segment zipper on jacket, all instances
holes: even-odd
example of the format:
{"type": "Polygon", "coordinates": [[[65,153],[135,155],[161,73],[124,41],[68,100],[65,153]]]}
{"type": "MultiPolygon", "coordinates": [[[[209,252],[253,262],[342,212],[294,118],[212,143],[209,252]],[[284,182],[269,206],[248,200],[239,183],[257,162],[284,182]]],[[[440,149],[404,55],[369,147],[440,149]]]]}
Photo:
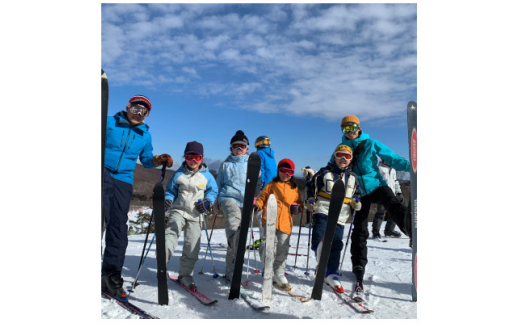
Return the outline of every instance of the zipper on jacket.
{"type": "Polygon", "coordinates": [[[133,142],[133,141],[135,138],[135,134],[134,134],[130,143],[127,148],[131,149],[130,148],[132,144],[133,142]]]}
{"type": "MultiPolygon", "coordinates": [[[[131,131],[129,131],[125,144],[125,147],[124,147],[119,159],[119,161],[115,171],[113,172],[115,173],[117,172],[120,166],[121,161],[126,149],[126,145],[128,142],[129,136],[130,138],[131,131]]],[[[124,131],[123,132],[124,134],[124,131]]],[[[134,136],[135,138],[135,135],[134,136]]]]}

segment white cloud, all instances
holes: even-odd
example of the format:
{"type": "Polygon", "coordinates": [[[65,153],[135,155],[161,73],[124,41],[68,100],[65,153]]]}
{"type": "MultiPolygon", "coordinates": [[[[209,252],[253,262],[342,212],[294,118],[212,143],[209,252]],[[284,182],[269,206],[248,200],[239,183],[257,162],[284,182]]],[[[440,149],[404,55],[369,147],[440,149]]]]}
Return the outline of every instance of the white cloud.
{"type": "Polygon", "coordinates": [[[387,117],[401,113],[402,107],[403,93],[415,93],[417,60],[416,21],[416,5],[410,4],[317,5],[313,4],[254,5],[240,6],[240,11],[233,12],[234,5],[179,4],[129,5],[103,5],[102,26],[103,64],[112,67],[111,80],[117,84],[136,84],[163,88],[167,91],[182,91],[204,96],[227,95],[240,108],[270,113],[312,114],[328,118],[342,117],[347,110],[360,115],[365,119],[387,117]],[[225,70],[214,79],[214,70],[225,70]],[[263,9],[260,15],[256,10],[258,5],[263,9]],[[243,95],[248,95],[248,100],[243,100],[243,95]],[[155,77],[149,77],[152,70],[155,77]]]}

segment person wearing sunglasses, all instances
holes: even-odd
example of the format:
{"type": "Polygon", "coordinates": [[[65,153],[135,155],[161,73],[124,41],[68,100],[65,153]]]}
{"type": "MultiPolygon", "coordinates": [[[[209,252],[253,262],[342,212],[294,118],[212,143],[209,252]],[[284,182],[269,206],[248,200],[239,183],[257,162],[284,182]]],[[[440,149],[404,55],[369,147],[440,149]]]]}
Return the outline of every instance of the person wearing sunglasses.
{"type": "MultiPolygon", "coordinates": [[[[238,244],[238,240],[239,234],[238,230],[241,220],[247,174],[247,166],[249,157],[248,153],[249,149],[249,140],[242,130],[238,130],[231,139],[229,148],[231,153],[221,165],[218,172],[216,181],[219,189],[218,200],[219,205],[225,217],[225,229],[228,246],[226,256],[226,279],[231,281],[234,269],[234,259],[238,244]]],[[[256,195],[260,190],[262,183],[259,176],[256,189],[256,195]]]]}
{"type": "MultiPolygon", "coordinates": [[[[282,159],[278,164],[278,175],[264,187],[256,201],[255,209],[259,210],[263,210],[262,217],[262,224],[265,233],[267,201],[271,193],[276,197],[278,206],[278,214],[276,225],[275,250],[273,268],[273,283],[275,283],[281,288],[287,290],[291,290],[291,286],[288,282],[285,273],[286,262],[289,250],[290,237],[293,225],[293,219],[292,214],[298,214],[302,212],[303,204],[301,196],[296,182],[294,176],[295,164],[289,159],[282,159]],[[291,212],[291,207],[296,209],[291,212]]],[[[265,236],[259,248],[261,259],[265,267],[265,236]]]]}
{"type": "Polygon", "coordinates": [[[352,234],[351,252],[352,270],[356,278],[354,289],[356,294],[362,297],[363,291],[363,279],[367,262],[367,240],[369,236],[368,223],[368,217],[372,203],[382,204],[389,213],[391,220],[396,223],[401,231],[411,238],[411,212],[402,205],[380,173],[378,165],[378,157],[386,162],[397,171],[409,172],[410,164],[408,160],[399,156],[385,145],[362,131],[358,117],[354,115],[347,115],[342,120],[340,126],[343,133],[342,144],[349,146],[354,153],[353,170],[360,180],[362,192],[361,201],[363,208],[355,216],[352,234]]]}
{"type": "Polygon", "coordinates": [[[318,262],[321,255],[322,243],[325,233],[330,203],[330,199],[332,192],[332,188],[337,180],[342,180],[346,188],[345,196],[336,227],[330,252],[325,278],[325,283],[329,285],[336,291],[340,293],[345,292],[339,279],[339,272],[341,253],[343,246],[344,227],[346,223],[352,222],[353,212],[361,210],[361,203],[359,200],[361,196],[361,192],[356,174],[350,168],[353,157],[352,149],[349,146],[341,144],[336,147],[333,156],[333,160],[314,174],[306,186],[308,199],[306,204],[307,210],[313,212],[313,225],[311,243],[312,249],[315,253],[318,262]]]}
{"type": "Polygon", "coordinates": [[[179,279],[181,283],[192,290],[197,290],[193,277],[194,266],[198,259],[200,248],[201,227],[203,213],[209,213],[218,193],[218,187],[214,178],[203,161],[204,149],[201,143],[194,141],[187,143],[184,153],[184,161],[181,166],[167,182],[165,196],[165,206],[169,214],[165,232],[167,255],[167,263],[171,259],[178,244],[179,237],[184,228],[183,252],[180,258],[179,279]]]}
{"type": "Polygon", "coordinates": [[[126,249],[128,245],[127,230],[128,212],[133,191],[133,180],[136,164],[138,157],[144,168],[153,168],[164,164],[168,167],[173,166],[173,160],[169,154],[153,155],[152,141],[148,126],[143,121],[149,115],[152,107],[150,100],[143,95],[136,95],[130,98],[125,110],[119,112],[114,116],[107,118],[105,154],[103,181],[103,212],[106,223],[105,244],[102,267],[102,289],[120,300],[126,300],[126,292],[123,288],[123,280],[121,273],[125,258],[126,249]]]}

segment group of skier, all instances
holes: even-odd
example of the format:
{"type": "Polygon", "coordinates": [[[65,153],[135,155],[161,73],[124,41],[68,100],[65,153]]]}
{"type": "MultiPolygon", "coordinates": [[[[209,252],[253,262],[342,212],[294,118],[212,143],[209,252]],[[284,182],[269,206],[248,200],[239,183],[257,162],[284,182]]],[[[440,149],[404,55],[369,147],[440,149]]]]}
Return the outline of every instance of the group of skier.
{"type": "MultiPolygon", "coordinates": [[[[407,236],[411,236],[411,219],[407,210],[396,196],[379,171],[378,158],[397,171],[409,171],[409,162],[396,154],[383,144],[362,132],[359,120],[356,116],[348,115],[341,120],[342,141],[335,149],[327,165],[316,172],[308,167],[303,169],[307,182],[304,202],[294,178],[295,166],[292,160],[285,158],[276,163],[270,140],[266,135],[259,138],[254,142],[262,164],[255,195],[254,209],[264,228],[266,221],[267,198],[272,194],[276,197],[278,208],[276,227],[273,270],[273,283],[289,291],[291,287],[284,274],[293,224],[292,215],[302,213],[304,206],[313,214],[312,248],[316,256],[320,258],[332,188],[336,180],[342,180],[346,186],[345,196],[336,228],[324,281],[341,294],[344,290],[339,279],[340,254],[343,247],[344,225],[353,220],[351,252],[352,270],[356,278],[355,293],[363,293],[363,278],[367,261],[368,216],[371,202],[380,204],[388,211],[389,217],[407,236]]],[[[204,149],[201,143],[194,141],[186,143],[183,163],[166,184],[165,206],[168,211],[166,230],[166,242],[167,262],[171,259],[178,244],[180,233],[184,229],[183,251],[180,258],[179,281],[193,291],[197,288],[193,279],[194,266],[198,259],[203,214],[209,212],[216,202],[224,214],[227,245],[225,278],[232,281],[244,198],[249,148],[249,140],[242,130],[238,130],[230,141],[230,154],[221,165],[216,180],[204,164],[204,149]]],[[[126,229],[127,215],[132,192],[133,173],[138,157],[145,168],[156,167],[165,164],[170,168],[174,162],[168,153],[153,156],[151,138],[144,120],[151,112],[151,101],[143,95],[136,95],[130,99],[126,109],[109,118],[107,124],[106,154],[103,193],[103,203],[106,221],[106,245],[102,268],[102,288],[119,299],[126,297],[121,274],[128,242],[126,229]]],[[[265,240],[260,245],[261,261],[265,262],[265,240]]],[[[265,238],[265,231],[262,227],[261,238],[265,238]]]]}

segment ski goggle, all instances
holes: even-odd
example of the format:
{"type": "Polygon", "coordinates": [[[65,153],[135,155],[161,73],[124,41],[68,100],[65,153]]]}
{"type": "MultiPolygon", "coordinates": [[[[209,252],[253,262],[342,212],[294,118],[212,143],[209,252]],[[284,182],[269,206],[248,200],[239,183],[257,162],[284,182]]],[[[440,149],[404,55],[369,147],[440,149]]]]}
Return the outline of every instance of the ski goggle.
{"type": "Polygon", "coordinates": [[[339,151],[338,151],[334,153],[335,158],[339,159],[343,158],[347,160],[347,161],[352,159],[353,157],[349,152],[339,151]]]}
{"type": "Polygon", "coordinates": [[[203,155],[186,155],[185,158],[186,162],[194,162],[192,161],[198,162],[202,160],[203,159],[203,155]]]}
{"type": "Polygon", "coordinates": [[[136,114],[141,116],[144,118],[148,116],[149,110],[146,108],[140,105],[135,104],[130,107],[130,111],[132,114],[136,114]]]}
{"type": "Polygon", "coordinates": [[[289,176],[293,176],[294,175],[294,171],[292,169],[288,168],[287,168],[282,167],[278,168],[279,173],[285,175],[289,176]]]}
{"type": "Polygon", "coordinates": [[[358,129],[359,131],[359,125],[357,124],[350,124],[343,127],[342,128],[343,133],[356,132],[358,129]]]}
{"type": "Polygon", "coordinates": [[[243,144],[234,144],[230,147],[234,150],[242,150],[242,151],[247,149],[248,147],[247,145],[243,144]]]}

